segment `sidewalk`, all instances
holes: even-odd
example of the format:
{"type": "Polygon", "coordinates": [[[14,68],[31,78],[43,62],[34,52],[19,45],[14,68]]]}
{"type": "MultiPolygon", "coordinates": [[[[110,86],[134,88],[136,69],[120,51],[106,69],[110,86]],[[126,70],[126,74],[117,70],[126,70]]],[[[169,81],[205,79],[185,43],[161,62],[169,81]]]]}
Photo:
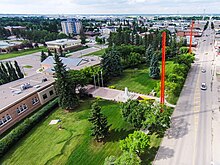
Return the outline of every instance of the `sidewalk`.
{"type": "MultiPolygon", "coordinates": [[[[87,88],[88,93],[93,95],[95,97],[99,97],[107,100],[111,100],[119,102],[125,102],[129,99],[135,100],[136,99],[140,96],[148,99],[153,99],[159,102],[160,98],[148,95],[141,94],[137,93],[131,92],[128,93],[128,98],[125,94],[125,91],[115,89],[111,89],[106,87],[98,87],[95,89],[93,85],[88,85],[87,88]]],[[[175,107],[175,105],[169,104],[166,100],[165,103],[166,105],[171,107],[175,107]]]]}

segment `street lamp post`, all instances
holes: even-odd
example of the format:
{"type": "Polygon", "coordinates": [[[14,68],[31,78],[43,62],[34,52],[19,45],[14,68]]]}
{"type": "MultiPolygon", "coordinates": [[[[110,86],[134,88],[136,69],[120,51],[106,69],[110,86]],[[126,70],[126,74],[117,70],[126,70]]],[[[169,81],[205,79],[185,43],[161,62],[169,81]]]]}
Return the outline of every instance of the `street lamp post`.
{"type": "Polygon", "coordinates": [[[97,74],[98,76],[98,85],[100,88],[100,82],[99,77],[99,73],[97,74]]]}
{"type": "Polygon", "coordinates": [[[102,87],[104,87],[103,81],[103,77],[102,70],[101,71],[101,77],[102,87]]]}
{"type": "Polygon", "coordinates": [[[96,84],[95,75],[93,75],[94,81],[94,86],[96,90],[96,84]]]}

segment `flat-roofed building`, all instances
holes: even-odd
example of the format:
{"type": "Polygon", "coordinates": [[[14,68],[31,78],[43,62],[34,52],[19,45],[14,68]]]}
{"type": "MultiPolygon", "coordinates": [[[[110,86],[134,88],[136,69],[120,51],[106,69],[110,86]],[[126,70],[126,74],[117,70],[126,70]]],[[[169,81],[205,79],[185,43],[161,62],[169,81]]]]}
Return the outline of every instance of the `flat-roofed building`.
{"type": "Polygon", "coordinates": [[[46,42],[47,46],[48,49],[52,51],[55,51],[55,48],[58,52],[60,48],[64,51],[73,50],[77,48],[82,46],[81,43],[81,41],[80,40],[66,39],[60,39],[58,40],[50,41],[46,42]]]}
{"type": "Polygon", "coordinates": [[[35,74],[35,75],[18,80],[5,84],[0,86],[0,134],[1,134],[23,119],[28,115],[40,108],[40,107],[48,102],[53,99],[56,95],[54,87],[54,79],[50,76],[49,76],[42,74],[35,74]]]}
{"type": "Polygon", "coordinates": [[[13,34],[13,30],[26,30],[26,27],[22,26],[5,26],[7,27],[3,27],[8,30],[9,30],[11,34],[13,34]]]}

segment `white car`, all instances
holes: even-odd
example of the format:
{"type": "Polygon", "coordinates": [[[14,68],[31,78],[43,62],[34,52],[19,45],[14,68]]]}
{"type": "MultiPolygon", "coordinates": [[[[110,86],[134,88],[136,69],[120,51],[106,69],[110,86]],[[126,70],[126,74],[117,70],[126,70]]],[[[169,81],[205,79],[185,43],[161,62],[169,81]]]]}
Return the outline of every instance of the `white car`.
{"type": "Polygon", "coordinates": [[[204,69],[202,69],[201,72],[204,73],[207,71],[204,69]]]}
{"type": "Polygon", "coordinates": [[[206,90],[207,88],[206,83],[201,83],[201,90],[206,90]]]}

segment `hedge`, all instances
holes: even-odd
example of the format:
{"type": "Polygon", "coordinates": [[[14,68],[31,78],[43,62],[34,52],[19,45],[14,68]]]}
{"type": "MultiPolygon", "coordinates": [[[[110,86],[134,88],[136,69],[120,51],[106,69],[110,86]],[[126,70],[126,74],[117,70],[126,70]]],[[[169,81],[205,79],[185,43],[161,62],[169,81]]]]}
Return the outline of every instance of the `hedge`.
{"type": "Polygon", "coordinates": [[[57,98],[50,102],[31,116],[32,117],[27,118],[10,132],[6,135],[0,140],[0,157],[1,157],[14,145],[25,135],[38,123],[54,109],[58,104],[58,98],[57,98]]]}

